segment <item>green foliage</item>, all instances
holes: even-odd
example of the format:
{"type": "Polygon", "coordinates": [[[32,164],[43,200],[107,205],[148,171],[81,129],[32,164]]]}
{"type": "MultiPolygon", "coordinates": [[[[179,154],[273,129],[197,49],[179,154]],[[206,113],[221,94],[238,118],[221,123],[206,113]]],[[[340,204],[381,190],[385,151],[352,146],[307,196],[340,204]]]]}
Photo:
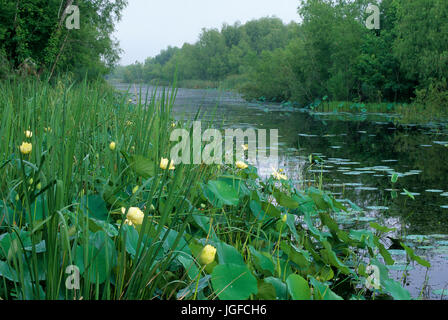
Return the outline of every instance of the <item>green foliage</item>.
{"type": "Polygon", "coordinates": [[[263,96],[270,100],[284,99],[298,102],[303,105],[309,104],[322,97],[328,95],[331,100],[341,101],[409,101],[413,96],[422,97],[416,102],[422,105],[446,105],[447,38],[448,34],[446,26],[448,5],[443,0],[417,1],[386,0],[376,4],[381,8],[381,30],[369,30],[364,26],[367,16],[365,12],[367,4],[373,2],[360,0],[348,2],[339,2],[323,0],[303,0],[299,10],[303,23],[299,26],[300,34],[286,46],[257,61],[250,77],[253,82],[242,90],[248,98],[257,98],[263,96]]]}
{"type": "Polygon", "coordinates": [[[119,49],[118,44],[111,36],[116,22],[121,18],[121,12],[127,4],[126,0],[112,1],[108,0],[86,1],[61,1],[57,0],[43,1],[24,1],[2,0],[1,4],[0,21],[0,60],[6,59],[10,65],[10,69],[7,75],[0,69],[0,77],[11,76],[11,69],[17,70],[21,75],[44,75],[48,77],[61,72],[72,72],[79,80],[85,77],[94,78],[107,74],[118,60],[119,49]],[[75,4],[79,7],[80,17],[80,29],[74,29],[70,30],[65,27],[65,8],[71,4],[75,4]]]}
{"type": "Polygon", "coordinates": [[[292,39],[297,24],[284,25],[279,18],[263,18],[258,20],[252,20],[243,25],[236,23],[232,25],[223,24],[221,30],[213,29],[203,29],[197,42],[193,44],[184,44],[182,48],[170,47],[162,51],[155,57],[146,59],[144,63],[137,62],[129,66],[117,68],[112,77],[129,83],[142,82],[151,83],[156,82],[167,84],[173,79],[174,73],[177,69],[177,78],[181,83],[190,80],[199,80],[216,83],[228,79],[233,79],[232,87],[237,86],[245,82],[244,77],[238,77],[246,74],[248,69],[252,67],[253,61],[259,58],[264,51],[268,52],[284,46],[292,39]]]}
{"type": "MultiPolygon", "coordinates": [[[[0,99],[0,151],[0,299],[9,299],[216,299],[348,299],[354,296],[368,298],[378,293],[401,299],[410,297],[408,292],[388,277],[388,270],[379,260],[390,264],[394,262],[379,240],[390,230],[374,223],[372,227],[379,235],[368,229],[343,231],[333,217],[348,209],[324,191],[315,188],[297,189],[290,180],[261,179],[255,167],[240,169],[234,166],[176,164],[174,170],[162,170],[159,160],[168,154],[174,143],[168,140],[172,121],[170,114],[175,97],[163,91],[160,99],[130,105],[127,98],[98,83],[70,84],[61,79],[55,87],[39,82],[0,82],[0,89],[4,94],[0,99]],[[366,264],[378,265],[381,271],[380,286],[376,289],[366,288],[366,264]],[[79,268],[79,289],[66,288],[67,268],[73,265],[79,268]],[[203,265],[203,248],[207,245],[216,247],[216,255],[208,256],[207,265],[203,265]],[[33,144],[31,154],[20,154],[18,147],[24,140],[33,144]],[[142,220],[129,215],[131,208],[142,220]],[[30,138],[25,135],[25,129],[34,132],[30,138]],[[108,148],[111,141],[116,143],[116,149],[108,148]]],[[[425,261],[404,246],[410,258],[425,266],[425,261]]],[[[191,123],[179,124],[190,130],[191,123]]]]}
{"type": "MultiPolygon", "coordinates": [[[[375,111],[379,109],[389,112],[393,110],[405,114],[420,114],[438,116],[448,102],[446,76],[448,68],[448,3],[443,0],[417,1],[395,0],[371,1],[364,0],[346,1],[318,0],[302,0],[298,9],[301,23],[285,25],[277,18],[266,18],[250,21],[245,24],[225,25],[220,29],[203,30],[196,44],[184,44],[182,48],[169,47],[154,58],[148,58],[145,62],[118,68],[113,76],[127,82],[141,82],[167,84],[173,77],[176,69],[179,80],[189,80],[184,84],[189,87],[220,87],[239,90],[246,99],[277,102],[290,101],[299,106],[325,107],[321,100],[329,102],[346,101],[380,103],[384,101],[398,103],[415,101],[415,105],[409,111],[404,108],[378,108],[368,104],[362,107],[354,106],[350,111],[375,111]],[[380,30],[369,30],[364,23],[369,15],[365,10],[370,3],[380,7],[380,30]]],[[[337,107],[325,111],[339,110],[337,107]]]]}

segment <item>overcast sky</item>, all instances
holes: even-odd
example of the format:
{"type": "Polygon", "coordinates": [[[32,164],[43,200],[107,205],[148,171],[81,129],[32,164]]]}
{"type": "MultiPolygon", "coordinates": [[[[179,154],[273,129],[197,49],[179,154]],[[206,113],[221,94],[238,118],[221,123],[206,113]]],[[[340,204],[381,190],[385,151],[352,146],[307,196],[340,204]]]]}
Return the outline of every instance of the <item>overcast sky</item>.
{"type": "Polygon", "coordinates": [[[157,55],[160,51],[170,45],[180,47],[186,42],[193,43],[197,41],[202,28],[220,28],[224,22],[232,25],[236,21],[244,23],[250,20],[267,16],[275,16],[287,23],[293,20],[298,21],[297,8],[300,0],[128,0],[129,4],[123,13],[122,19],[117,25],[115,36],[120,41],[120,47],[124,50],[120,64],[128,65],[137,61],[143,62],[147,57],[157,55]]]}

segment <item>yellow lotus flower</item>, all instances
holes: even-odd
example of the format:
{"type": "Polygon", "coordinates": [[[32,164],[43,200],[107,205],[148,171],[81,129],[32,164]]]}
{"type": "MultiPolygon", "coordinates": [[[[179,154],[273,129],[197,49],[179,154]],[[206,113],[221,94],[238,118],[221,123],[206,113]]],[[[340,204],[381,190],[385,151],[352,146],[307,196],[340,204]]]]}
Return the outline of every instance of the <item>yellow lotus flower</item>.
{"type": "Polygon", "coordinates": [[[248,165],[242,161],[237,161],[235,164],[237,168],[241,169],[245,169],[248,168],[248,165]]]}
{"type": "Polygon", "coordinates": [[[245,144],[241,145],[241,146],[244,151],[247,151],[248,149],[248,144],[245,144]]]}
{"type": "Polygon", "coordinates": [[[281,217],[283,218],[281,219],[284,224],[287,220],[287,214],[285,214],[281,217]]]}
{"type": "Polygon", "coordinates": [[[127,213],[126,218],[135,225],[141,225],[143,222],[144,217],[144,213],[137,207],[133,207],[129,208],[127,213]]]}
{"type": "Polygon", "coordinates": [[[50,132],[53,130],[49,127],[45,127],[44,130],[46,132],[50,132]]]}
{"type": "Polygon", "coordinates": [[[282,174],[279,173],[280,170],[283,170],[281,169],[278,171],[273,168],[272,169],[273,173],[271,174],[278,180],[286,180],[288,179],[286,175],[282,174]]]}
{"type": "Polygon", "coordinates": [[[33,135],[32,131],[27,130],[26,132],[25,130],[25,135],[27,138],[31,138],[33,135]]]}
{"type": "MultiPolygon", "coordinates": [[[[160,167],[161,169],[166,170],[168,167],[169,160],[166,158],[161,157],[163,158],[161,158],[160,167]]],[[[174,170],[175,168],[173,161],[172,159],[169,165],[169,170],[174,170]]]]}
{"type": "Polygon", "coordinates": [[[113,150],[111,151],[115,150],[116,146],[116,143],[112,141],[109,146],[110,150],[113,150]]]}
{"type": "Polygon", "coordinates": [[[207,265],[211,263],[215,260],[216,250],[216,248],[210,245],[206,245],[202,250],[199,259],[200,263],[204,265],[207,265]]]}
{"type": "Polygon", "coordinates": [[[19,145],[20,152],[25,155],[30,154],[32,150],[32,145],[31,143],[23,142],[22,143],[20,147],[19,145]]]}

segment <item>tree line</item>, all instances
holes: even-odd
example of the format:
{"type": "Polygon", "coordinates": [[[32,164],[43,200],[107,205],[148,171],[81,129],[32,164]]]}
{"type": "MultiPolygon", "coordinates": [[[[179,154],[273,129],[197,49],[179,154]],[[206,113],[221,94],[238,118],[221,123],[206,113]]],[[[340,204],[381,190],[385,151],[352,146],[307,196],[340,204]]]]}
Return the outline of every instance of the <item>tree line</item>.
{"type": "Polygon", "coordinates": [[[444,0],[301,0],[298,9],[298,23],[285,24],[278,18],[268,17],[241,24],[225,25],[220,29],[204,29],[195,44],[185,43],[181,48],[169,47],[156,56],[148,58],[142,63],[137,63],[117,69],[115,75],[126,82],[171,82],[176,71],[179,80],[201,80],[218,81],[240,91],[249,99],[265,99],[271,101],[293,101],[303,105],[324,97],[337,101],[394,102],[406,102],[414,99],[439,103],[448,103],[447,75],[448,71],[448,2],[444,0]],[[380,10],[380,29],[370,29],[366,27],[366,21],[372,13],[367,10],[369,5],[376,5],[380,10]]]}
{"type": "Polygon", "coordinates": [[[68,73],[77,78],[95,78],[103,76],[109,73],[118,61],[120,52],[118,42],[110,36],[114,30],[116,22],[121,18],[121,12],[127,4],[127,0],[0,0],[0,78],[6,78],[18,73],[29,75],[41,76],[45,75],[49,77],[55,74],[68,73]],[[79,11],[79,28],[67,28],[67,19],[73,19],[74,10],[68,11],[74,5],[79,11]]]}

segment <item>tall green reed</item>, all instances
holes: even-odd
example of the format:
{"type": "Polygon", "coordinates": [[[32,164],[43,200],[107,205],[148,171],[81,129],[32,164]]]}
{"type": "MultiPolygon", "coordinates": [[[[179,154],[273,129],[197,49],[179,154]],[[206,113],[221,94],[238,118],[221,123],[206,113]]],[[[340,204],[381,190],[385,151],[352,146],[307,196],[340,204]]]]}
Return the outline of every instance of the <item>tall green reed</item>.
{"type": "Polygon", "coordinates": [[[131,105],[126,94],[120,95],[101,82],[73,84],[62,78],[53,85],[35,81],[12,80],[0,83],[0,90],[4,93],[0,99],[1,134],[0,177],[1,216],[0,221],[1,252],[8,260],[2,267],[9,281],[4,280],[1,286],[5,296],[26,299],[138,299],[156,296],[160,279],[158,275],[166,271],[170,263],[178,253],[172,250],[161,258],[162,246],[170,235],[169,229],[178,233],[171,241],[172,248],[176,248],[187,225],[187,219],[178,218],[193,209],[187,200],[199,176],[203,175],[207,168],[179,165],[173,173],[159,168],[161,157],[169,158],[169,129],[172,123],[170,116],[176,93],[175,89],[152,92],[152,98],[131,105]],[[123,223],[120,207],[138,206],[144,210],[145,218],[139,229],[134,256],[130,256],[126,249],[130,237],[136,234],[123,223]],[[107,221],[112,218],[122,223],[120,229],[111,237],[97,226],[108,223],[92,219],[102,198],[107,205],[107,221]],[[77,290],[66,290],[65,283],[67,266],[82,264],[81,287],[77,290]],[[18,147],[24,141],[32,143],[33,151],[28,155],[21,155],[18,147]],[[128,191],[133,186],[139,186],[141,190],[134,195],[128,191]],[[92,267],[100,255],[105,265],[92,267]],[[115,151],[108,148],[112,140],[116,145],[115,151]],[[32,137],[26,138],[26,130],[32,132],[32,137]],[[105,280],[100,281],[101,273],[105,273],[105,280]],[[93,233],[101,230],[102,234],[93,233]]]}

